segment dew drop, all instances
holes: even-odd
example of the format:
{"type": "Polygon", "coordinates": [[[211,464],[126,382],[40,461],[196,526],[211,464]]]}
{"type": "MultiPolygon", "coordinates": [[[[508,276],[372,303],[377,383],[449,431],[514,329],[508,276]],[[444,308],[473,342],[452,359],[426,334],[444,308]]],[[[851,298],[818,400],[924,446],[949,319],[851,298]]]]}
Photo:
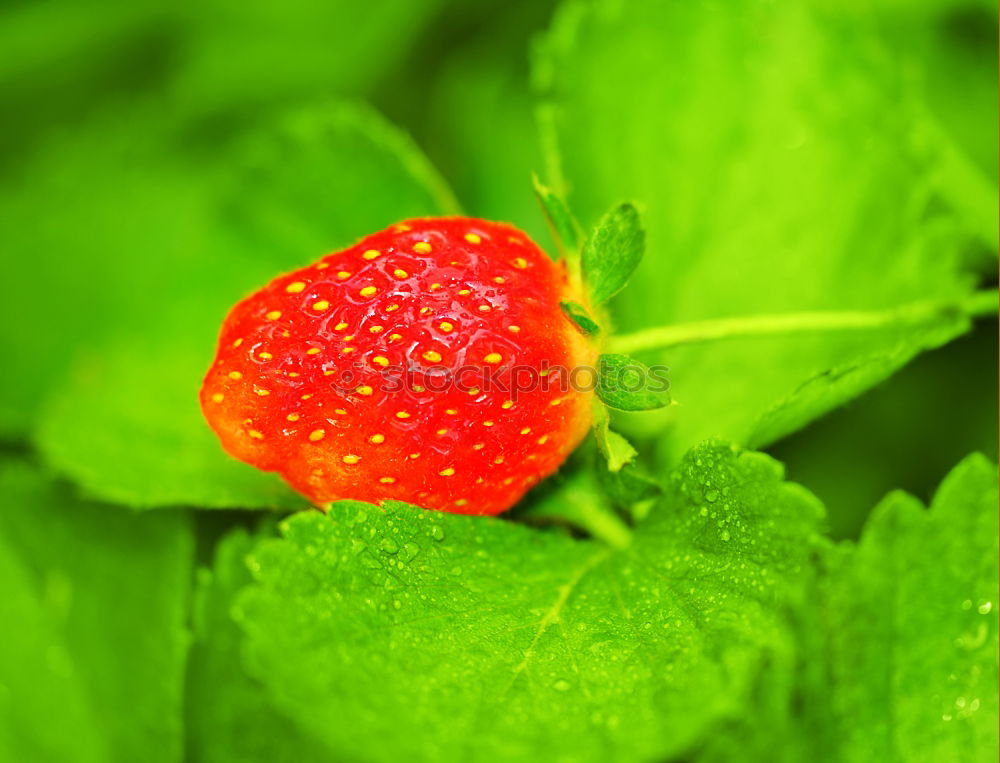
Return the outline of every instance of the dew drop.
{"type": "Polygon", "coordinates": [[[379,543],[379,548],[384,552],[390,554],[396,554],[399,550],[398,544],[392,538],[385,538],[379,543]]]}
{"type": "Polygon", "coordinates": [[[572,684],[568,681],[564,679],[559,679],[554,682],[552,686],[555,690],[563,692],[567,691],[572,688],[572,684]]]}
{"type": "Polygon", "coordinates": [[[987,601],[980,605],[978,609],[979,614],[984,615],[988,614],[991,610],[992,606],[991,602],[987,601]]]}
{"type": "Polygon", "coordinates": [[[445,537],[445,533],[442,527],[438,525],[432,525],[430,532],[430,536],[436,541],[442,541],[445,537]]]}

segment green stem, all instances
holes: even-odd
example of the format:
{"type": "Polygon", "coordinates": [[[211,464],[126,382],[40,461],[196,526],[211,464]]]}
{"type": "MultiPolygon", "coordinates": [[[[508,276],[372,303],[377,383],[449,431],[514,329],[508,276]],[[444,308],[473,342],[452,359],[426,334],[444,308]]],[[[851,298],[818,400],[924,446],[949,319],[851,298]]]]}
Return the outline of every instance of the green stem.
{"type": "Polygon", "coordinates": [[[602,503],[595,501],[583,501],[578,506],[572,520],[584,529],[593,537],[602,541],[613,549],[620,550],[626,548],[632,541],[632,531],[618,515],[613,510],[602,503]]]}
{"type": "Polygon", "coordinates": [[[830,331],[889,328],[894,326],[917,325],[950,315],[969,318],[996,314],[998,309],[998,295],[996,290],[984,290],[971,295],[963,301],[935,301],[921,302],[890,309],[873,311],[821,311],[751,316],[718,319],[646,329],[630,334],[613,337],[609,340],[608,352],[628,354],[645,350],[666,348],[687,344],[736,338],[830,331]]]}

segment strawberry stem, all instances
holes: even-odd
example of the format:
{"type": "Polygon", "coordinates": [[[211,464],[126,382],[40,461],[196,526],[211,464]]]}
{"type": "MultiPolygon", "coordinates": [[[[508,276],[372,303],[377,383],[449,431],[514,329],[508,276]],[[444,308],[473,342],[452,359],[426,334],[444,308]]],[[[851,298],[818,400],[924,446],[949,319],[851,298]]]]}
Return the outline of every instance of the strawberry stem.
{"type": "Polygon", "coordinates": [[[634,333],[612,337],[608,345],[608,352],[627,354],[646,350],[661,349],[687,344],[747,337],[783,335],[824,331],[869,330],[923,324],[948,315],[969,319],[980,316],[995,315],[998,311],[998,294],[996,290],[985,290],[974,293],[961,301],[924,301],[883,310],[865,311],[819,311],[716,319],[644,329],[634,333]]]}

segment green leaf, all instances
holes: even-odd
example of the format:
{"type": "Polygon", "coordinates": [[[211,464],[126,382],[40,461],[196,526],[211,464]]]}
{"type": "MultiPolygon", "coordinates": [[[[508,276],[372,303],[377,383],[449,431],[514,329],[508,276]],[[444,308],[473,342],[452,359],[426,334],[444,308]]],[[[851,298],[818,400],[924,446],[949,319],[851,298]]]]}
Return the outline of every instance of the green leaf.
{"type": "MultiPolygon", "coordinates": [[[[636,0],[625,9],[617,0],[588,0],[563,6],[535,66],[544,97],[550,101],[575,213],[586,226],[618,198],[642,200],[649,252],[637,269],[626,298],[614,302],[616,327],[623,331],[721,318],[819,310],[877,310],[933,299],[960,300],[974,280],[962,270],[966,245],[977,231],[964,228],[964,213],[942,203],[938,180],[940,159],[950,149],[934,139],[937,129],[923,120],[924,107],[907,88],[910,70],[881,47],[868,10],[849,21],[813,4],[746,1],[725,14],[711,1],[667,2],[636,0]]],[[[920,351],[944,343],[968,328],[968,321],[941,314],[933,325],[739,339],[680,347],[643,357],[671,365],[673,394],[684,403],[664,415],[620,422],[629,430],[663,435],[662,459],[672,464],[692,444],[714,435],[762,445],[799,428],[885,378],[920,351]]],[[[987,121],[968,127],[995,144],[987,121]]]]}
{"type": "Polygon", "coordinates": [[[594,411],[594,428],[595,438],[601,453],[607,461],[607,467],[610,472],[618,472],[621,468],[635,459],[638,454],[636,450],[626,438],[610,429],[610,416],[604,404],[595,399],[593,407],[594,411]]]}
{"type": "Polygon", "coordinates": [[[596,336],[600,331],[600,327],[593,319],[585,308],[577,302],[569,301],[564,301],[559,303],[563,312],[574,324],[581,333],[585,336],[596,336]]]}
{"type": "Polygon", "coordinates": [[[603,217],[589,236],[583,249],[582,260],[583,277],[592,303],[598,305],[608,300],[623,288],[642,259],[645,246],[645,233],[641,226],[638,211],[630,204],[620,204],[603,217]]]}
{"type": "Polygon", "coordinates": [[[581,238],[579,228],[568,207],[565,200],[539,181],[538,177],[533,175],[533,181],[536,197],[541,205],[554,240],[560,253],[564,259],[576,261],[579,257],[581,238]]]}
{"type": "Polygon", "coordinates": [[[245,560],[258,539],[239,527],[227,535],[217,544],[213,568],[200,570],[195,599],[194,642],[189,656],[187,692],[187,723],[190,758],[207,763],[329,761],[332,753],[302,730],[289,718],[276,711],[260,684],[245,672],[241,658],[241,633],[230,615],[237,592],[252,581],[245,560]]]}
{"type": "Polygon", "coordinates": [[[0,465],[0,491],[5,497],[0,519],[0,572],[5,586],[0,601],[0,684],[4,687],[0,710],[0,759],[14,761],[181,761],[183,751],[181,709],[187,644],[188,588],[194,547],[187,515],[177,511],[142,517],[80,501],[62,489],[54,488],[23,462],[9,461],[0,465]]]}
{"type": "Polygon", "coordinates": [[[423,511],[395,503],[382,509],[351,501],[334,504],[329,515],[302,512],[283,524],[284,540],[262,542],[250,562],[258,583],[242,597],[239,610],[252,670],[267,686],[274,701],[345,759],[482,759],[652,760],[676,757],[707,736],[721,719],[741,712],[758,677],[789,662],[792,643],[781,611],[799,596],[821,507],[805,490],[781,483],[781,467],[765,456],[708,444],[695,450],[674,476],[665,502],[637,529],[631,546],[621,551],[496,520],[423,511]]]}
{"type": "Polygon", "coordinates": [[[992,760],[998,746],[997,615],[998,539],[996,467],[981,456],[971,456],[957,466],[943,482],[928,511],[916,499],[903,493],[890,494],[874,511],[856,550],[845,550],[833,559],[825,606],[830,636],[831,709],[844,760],[992,760]]]}
{"type": "Polygon", "coordinates": [[[670,404],[669,385],[662,366],[651,369],[635,359],[619,354],[601,354],[599,358],[599,365],[596,388],[597,395],[609,407],[625,411],[641,411],[661,408],[670,404]]]}
{"type": "MultiPolygon", "coordinates": [[[[180,242],[156,237],[156,251],[172,265],[160,288],[144,280],[158,269],[136,271],[143,303],[115,337],[78,352],[79,359],[67,378],[63,375],[42,417],[36,440],[47,461],[98,497],[140,508],[178,506],[302,509],[306,503],[275,479],[227,457],[202,419],[196,392],[214,354],[218,329],[227,310],[249,292],[281,273],[405,217],[441,213],[452,209],[449,195],[432,169],[405,138],[370,112],[342,107],[293,113],[275,128],[263,129],[230,158],[229,183],[197,210],[200,235],[180,242]]],[[[143,252],[143,240],[137,236],[130,248],[143,252]]],[[[113,240],[119,257],[126,242],[113,240]]],[[[132,206],[141,221],[143,209],[132,206]]]]}

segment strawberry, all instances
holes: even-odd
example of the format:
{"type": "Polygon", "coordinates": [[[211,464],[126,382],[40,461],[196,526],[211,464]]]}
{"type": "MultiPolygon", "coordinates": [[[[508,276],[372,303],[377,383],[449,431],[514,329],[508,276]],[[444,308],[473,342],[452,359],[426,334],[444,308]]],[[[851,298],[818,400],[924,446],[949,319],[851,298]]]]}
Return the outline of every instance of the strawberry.
{"type": "Polygon", "coordinates": [[[584,436],[590,424],[591,394],[568,385],[568,370],[594,362],[594,352],[560,309],[560,299],[576,299],[562,264],[555,264],[523,233],[507,224],[458,217],[408,220],[367,237],[348,249],[325,256],[314,265],[280,276],[233,308],[223,324],[217,354],[200,390],[203,412],[228,453],[258,468],[279,473],[292,487],[320,505],[339,499],[398,500],[456,513],[497,514],[514,505],[530,487],[556,470],[584,436]]]}

